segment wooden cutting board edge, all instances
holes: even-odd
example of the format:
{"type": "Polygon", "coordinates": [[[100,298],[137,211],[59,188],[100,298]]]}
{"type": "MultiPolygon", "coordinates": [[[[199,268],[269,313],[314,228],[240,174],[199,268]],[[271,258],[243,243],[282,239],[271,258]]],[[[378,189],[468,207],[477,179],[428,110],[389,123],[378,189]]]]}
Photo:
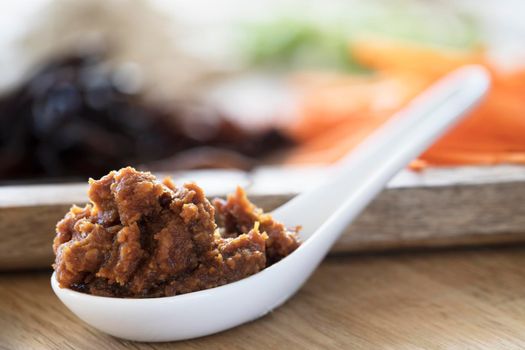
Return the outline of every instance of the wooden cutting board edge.
{"type": "MultiPolygon", "coordinates": [[[[424,248],[525,242],[525,208],[522,204],[525,194],[525,167],[513,167],[497,169],[439,169],[439,173],[400,174],[366,209],[344,233],[332,251],[338,253],[401,249],[424,248]]],[[[54,234],[54,226],[73,203],[81,204],[86,200],[84,184],[65,184],[59,185],[18,186],[0,189],[0,270],[32,269],[49,267],[53,260],[51,245],[54,234]]],[[[202,184],[210,177],[215,179],[207,186],[214,195],[220,195],[220,189],[232,190],[239,183],[247,189],[251,199],[264,210],[270,210],[282,204],[298,193],[298,186],[312,185],[325,174],[319,170],[300,172],[302,178],[287,190],[280,184],[271,184],[278,179],[298,180],[298,173],[290,172],[288,176],[272,174],[272,170],[265,169],[266,174],[257,173],[246,176],[237,172],[230,176],[227,172],[199,172],[192,178],[192,173],[174,174],[175,179],[200,178],[202,184]]]]}

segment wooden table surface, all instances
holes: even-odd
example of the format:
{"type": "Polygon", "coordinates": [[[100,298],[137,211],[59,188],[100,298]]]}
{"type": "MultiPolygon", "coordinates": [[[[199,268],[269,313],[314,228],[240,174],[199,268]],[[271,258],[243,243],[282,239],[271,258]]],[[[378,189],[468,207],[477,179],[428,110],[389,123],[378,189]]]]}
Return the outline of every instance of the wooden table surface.
{"type": "Polygon", "coordinates": [[[265,317],[249,324],[212,336],[178,343],[150,344],[126,342],[107,336],[81,322],[66,309],[53,294],[49,285],[50,272],[0,273],[0,348],[11,349],[166,349],[170,348],[185,349],[209,348],[218,349],[272,349],[276,348],[385,349],[525,349],[525,247],[514,247],[465,250],[413,252],[332,257],[327,258],[299,293],[283,306],[265,317]]]}

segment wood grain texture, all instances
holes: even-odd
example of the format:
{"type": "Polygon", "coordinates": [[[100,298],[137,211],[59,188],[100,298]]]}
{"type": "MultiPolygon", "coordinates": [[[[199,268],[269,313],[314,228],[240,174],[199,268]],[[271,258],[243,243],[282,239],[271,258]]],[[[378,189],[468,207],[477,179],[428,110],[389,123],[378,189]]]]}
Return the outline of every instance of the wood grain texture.
{"type": "Polygon", "coordinates": [[[393,254],[358,255],[327,258],[298,294],[280,308],[259,320],[219,334],[186,342],[153,344],[127,342],[105,335],[84,324],[69,312],[52,293],[49,283],[50,272],[0,273],[0,348],[5,349],[267,349],[426,349],[524,349],[525,344],[525,246],[517,247],[393,254]]]}
{"type": "MultiPolygon", "coordinates": [[[[346,231],[333,248],[333,252],[378,251],[411,248],[496,244],[525,241],[525,167],[508,166],[486,168],[432,169],[423,173],[401,172],[381,194],[357,219],[346,231]]],[[[0,187],[0,270],[39,268],[50,266],[53,260],[51,248],[55,224],[67,211],[71,203],[81,204],[85,202],[87,185],[83,184],[0,187]]],[[[254,202],[266,210],[270,210],[282,204],[298,193],[312,186],[326,175],[326,169],[314,169],[308,170],[262,169],[250,175],[236,171],[206,171],[175,174],[174,178],[181,182],[193,179],[203,186],[209,195],[222,195],[233,190],[237,184],[243,185],[254,202]]]]}

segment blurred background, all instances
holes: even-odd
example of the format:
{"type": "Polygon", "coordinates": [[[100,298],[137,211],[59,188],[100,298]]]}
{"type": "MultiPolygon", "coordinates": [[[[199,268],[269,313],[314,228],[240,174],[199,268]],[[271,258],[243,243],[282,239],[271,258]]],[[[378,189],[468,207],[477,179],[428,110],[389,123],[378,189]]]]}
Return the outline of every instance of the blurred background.
{"type": "Polygon", "coordinates": [[[233,168],[249,170],[262,165],[291,166],[329,165],[348,152],[439,77],[464,64],[482,64],[492,73],[493,87],[484,102],[467,118],[412,164],[413,171],[436,166],[488,165],[525,162],[525,5],[522,1],[382,0],[366,1],[350,0],[268,1],[255,3],[237,0],[210,1],[152,0],[106,0],[78,1],[60,0],[0,1],[0,183],[76,181],[99,176],[126,165],[154,171],[212,168],[233,168]]]}

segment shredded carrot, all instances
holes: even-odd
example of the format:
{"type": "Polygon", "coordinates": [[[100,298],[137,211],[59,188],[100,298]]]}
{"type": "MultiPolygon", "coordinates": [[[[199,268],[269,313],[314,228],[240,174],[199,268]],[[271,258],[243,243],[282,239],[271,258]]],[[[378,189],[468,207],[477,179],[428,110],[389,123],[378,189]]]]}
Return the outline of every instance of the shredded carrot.
{"type": "Polygon", "coordinates": [[[374,38],[369,37],[352,41],[349,48],[352,54],[359,63],[367,67],[380,71],[391,71],[398,72],[407,71],[418,74],[420,76],[435,79],[456,68],[468,64],[481,64],[486,65],[485,54],[482,48],[474,51],[454,50],[422,45],[410,42],[394,41],[386,39],[374,38]]]}
{"type": "Polygon", "coordinates": [[[412,169],[420,169],[427,165],[489,164],[506,163],[525,163],[525,70],[503,72],[488,62],[483,51],[461,52],[383,40],[359,40],[351,45],[352,53],[360,63],[375,70],[376,74],[369,77],[338,76],[317,74],[303,75],[294,80],[302,97],[299,109],[299,120],[290,127],[289,132],[301,145],[288,156],[288,163],[325,163],[335,161],[356,146],[397,111],[401,109],[416,95],[440,77],[452,70],[466,64],[476,63],[484,65],[492,75],[493,83],[488,96],[467,118],[449,132],[412,164],[412,169]]]}

